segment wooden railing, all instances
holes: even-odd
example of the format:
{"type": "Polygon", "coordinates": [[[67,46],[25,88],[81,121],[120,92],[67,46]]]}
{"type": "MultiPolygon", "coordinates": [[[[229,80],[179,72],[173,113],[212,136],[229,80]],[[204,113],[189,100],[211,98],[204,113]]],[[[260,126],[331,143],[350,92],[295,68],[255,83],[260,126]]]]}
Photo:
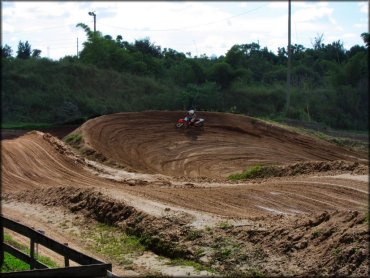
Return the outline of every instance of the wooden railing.
{"type": "Polygon", "coordinates": [[[7,252],[30,265],[30,271],[24,271],[1,273],[1,277],[55,277],[117,277],[112,272],[112,265],[98,260],[68,247],[68,244],[62,244],[54,240],[34,229],[26,226],[0,215],[1,240],[4,238],[4,228],[11,230],[29,238],[30,240],[30,255],[26,254],[14,247],[8,244],[3,241],[1,245],[1,258],[4,259],[4,252],[7,252]],[[65,266],[64,268],[55,268],[51,269],[44,264],[38,261],[35,257],[35,244],[40,244],[49,249],[63,256],[64,256],[65,266]],[[76,262],[80,266],[69,266],[69,260],[76,262]]]}

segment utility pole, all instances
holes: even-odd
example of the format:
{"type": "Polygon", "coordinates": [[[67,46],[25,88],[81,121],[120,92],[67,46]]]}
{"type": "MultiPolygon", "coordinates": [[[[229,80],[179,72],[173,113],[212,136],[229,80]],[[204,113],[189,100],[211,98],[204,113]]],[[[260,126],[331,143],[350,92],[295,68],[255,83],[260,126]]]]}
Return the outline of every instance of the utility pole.
{"type": "Polygon", "coordinates": [[[78,48],[78,36],[77,38],[77,59],[79,55],[78,48]]]}
{"type": "Polygon", "coordinates": [[[290,103],[290,99],[291,79],[291,0],[289,0],[288,3],[288,59],[287,78],[287,87],[286,102],[285,115],[287,115],[289,109],[290,103]]]}
{"type": "Polygon", "coordinates": [[[88,13],[89,15],[94,17],[94,34],[96,31],[96,16],[95,12],[90,12],[88,13]]]}

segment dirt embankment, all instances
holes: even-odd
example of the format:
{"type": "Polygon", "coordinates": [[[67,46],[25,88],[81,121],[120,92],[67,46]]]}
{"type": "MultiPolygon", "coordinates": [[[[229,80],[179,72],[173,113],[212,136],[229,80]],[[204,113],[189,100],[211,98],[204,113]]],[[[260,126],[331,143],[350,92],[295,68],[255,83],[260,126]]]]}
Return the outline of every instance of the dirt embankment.
{"type": "Polygon", "coordinates": [[[187,129],[177,130],[173,127],[177,119],[184,115],[180,112],[154,112],[130,113],[121,113],[99,117],[91,120],[82,125],[78,131],[83,137],[82,149],[91,150],[100,155],[106,160],[114,161],[129,169],[144,173],[159,173],[173,176],[202,177],[225,177],[233,173],[242,171],[247,167],[259,164],[264,165],[283,165],[289,163],[312,161],[330,161],[337,160],[356,161],[362,163],[367,163],[367,156],[353,152],[321,140],[306,136],[244,116],[212,112],[199,112],[199,116],[206,119],[206,126],[202,129],[187,129]]]}
{"type": "Polygon", "coordinates": [[[195,229],[188,226],[189,222],[182,218],[158,218],[138,211],[133,207],[105,196],[91,189],[82,189],[71,187],[60,187],[6,194],[3,198],[49,206],[60,206],[68,208],[72,212],[82,212],[86,217],[95,219],[101,222],[120,227],[126,233],[137,235],[146,246],[157,253],[172,257],[178,257],[191,259],[216,268],[221,272],[235,274],[242,273],[272,275],[315,275],[366,276],[368,256],[367,244],[368,240],[367,224],[364,214],[353,211],[342,211],[326,212],[302,216],[265,216],[246,226],[232,226],[226,221],[215,228],[195,229]],[[51,196],[47,200],[44,196],[51,196]]]}

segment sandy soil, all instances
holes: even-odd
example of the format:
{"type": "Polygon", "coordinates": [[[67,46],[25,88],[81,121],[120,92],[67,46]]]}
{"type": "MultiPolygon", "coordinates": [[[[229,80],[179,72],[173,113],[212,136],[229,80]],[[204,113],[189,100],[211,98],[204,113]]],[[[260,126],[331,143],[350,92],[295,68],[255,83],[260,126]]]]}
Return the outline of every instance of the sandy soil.
{"type": "MultiPolygon", "coordinates": [[[[133,207],[136,215],[143,213],[154,223],[158,220],[180,222],[175,235],[181,238],[181,227],[201,229],[218,226],[226,221],[235,228],[255,230],[261,226],[272,232],[277,226],[271,227],[274,217],[283,217],[282,228],[293,222],[325,212],[336,213],[343,211],[354,211],[359,213],[359,220],[368,210],[368,161],[366,156],[311,137],[302,135],[243,116],[218,113],[199,113],[206,121],[206,126],[202,129],[175,130],[174,125],[175,120],[182,116],[182,112],[122,113],[99,117],[88,121],[73,132],[82,135],[83,140],[75,144],[73,149],[55,137],[41,132],[31,132],[12,140],[2,140],[2,193],[7,203],[3,211],[33,226],[29,217],[24,217],[12,207],[13,202],[69,208],[65,212],[72,215],[81,210],[93,210],[89,205],[89,196],[108,203],[113,206],[122,203],[125,209],[133,207]],[[229,182],[225,179],[229,174],[243,171],[246,167],[258,164],[280,166],[282,175],[241,182],[229,182]]],[[[268,255],[268,262],[261,262],[256,254],[254,267],[260,267],[265,274],[272,274],[280,265],[274,265],[274,260],[286,266],[279,274],[288,275],[295,274],[302,275],[309,273],[306,267],[299,267],[296,261],[291,262],[282,255],[278,258],[268,255]]],[[[351,270],[343,270],[346,274],[361,273],[364,269],[362,262],[351,270]]],[[[122,221],[111,216],[110,221],[119,225],[122,221]]],[[[104,221],[101,215],[94,210],[95,219],[104,221]]],[[[46,222],[43,227],[50,230],[56,227],[46,222]]],[[[313,262],[317,259],[314,253],[309,255],[313,262]]],[[[335,274],[335,269],[327,268],[328,273],[335,274]]],[[[222,261],[218,269],[227,268],[222,261]]],[[[189,243],[180,240],[180,245],[189,243]]],[[[112,215],[117,214],[111,207],[112,215]]],[[[104,206],[104,214],[109,206],[104,206]]]]}

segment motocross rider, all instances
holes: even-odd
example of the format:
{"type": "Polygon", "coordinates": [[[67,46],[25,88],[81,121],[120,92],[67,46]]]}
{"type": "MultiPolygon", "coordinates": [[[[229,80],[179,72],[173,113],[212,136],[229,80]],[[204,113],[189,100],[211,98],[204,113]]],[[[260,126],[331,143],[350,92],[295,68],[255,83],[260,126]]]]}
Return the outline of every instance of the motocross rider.
{"type": "Polygon", "coordinates": [[[185,119],[187,123],[187,125],[189,125],[194,124],[197,118],[197,115],[196,115],[194,110],[192,109],[187,112],[187,117],[186,115],[185,119]]]}

